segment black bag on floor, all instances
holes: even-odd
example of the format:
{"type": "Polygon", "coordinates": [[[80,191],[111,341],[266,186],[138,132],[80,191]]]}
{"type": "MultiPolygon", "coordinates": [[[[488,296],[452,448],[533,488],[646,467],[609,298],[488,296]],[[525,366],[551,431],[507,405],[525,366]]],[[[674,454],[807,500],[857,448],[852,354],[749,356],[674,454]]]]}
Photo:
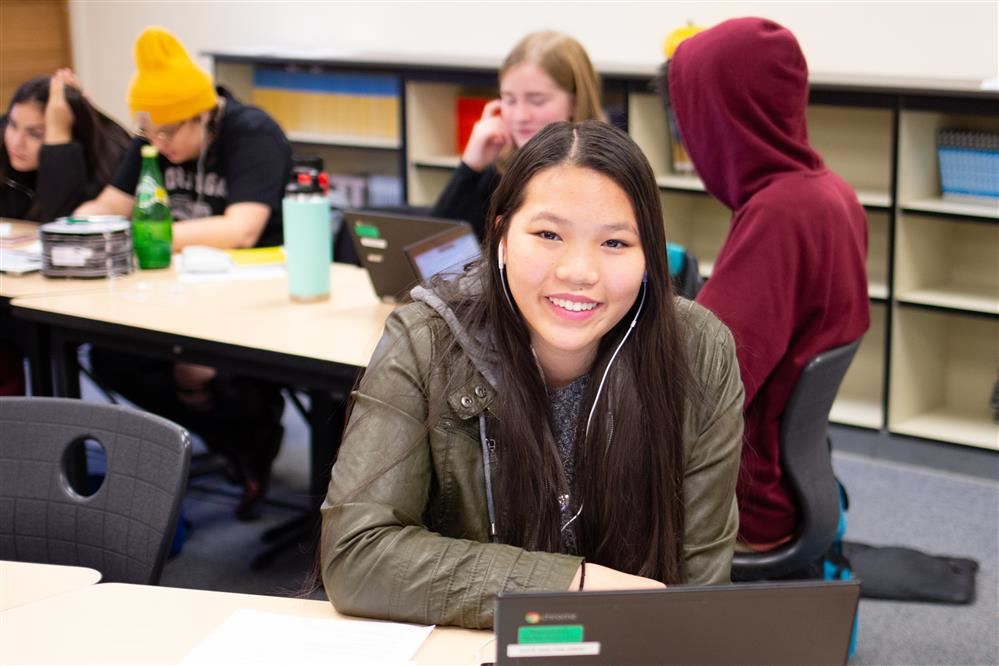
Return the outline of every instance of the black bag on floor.
{"type": "Polygon", "coordinates": [[[875,546],[854,542],[843,542],[843,553],[850,563],[854,573],[861,582],[861,597],[867,598],[903,601],[916,601],[955,604],[971,604],[975,598],[975,578],[979,564],[973,559],[948,556],[934,556],[910,548],[890,546],[875,546]]]}

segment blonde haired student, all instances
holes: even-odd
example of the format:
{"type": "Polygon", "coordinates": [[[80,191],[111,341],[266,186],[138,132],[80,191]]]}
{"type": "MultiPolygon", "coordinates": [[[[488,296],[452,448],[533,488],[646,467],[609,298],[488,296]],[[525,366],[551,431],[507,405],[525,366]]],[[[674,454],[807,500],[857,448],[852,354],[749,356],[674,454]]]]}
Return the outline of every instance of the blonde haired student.
{"type": "Polygon", "coordinates": [[[431,211],[434,216],[463,220],[471,224],[480,238],[484,237],[489,199],[498,184],[500,176],[513,153],[549,123],[561,121],[604,120],[600,96],[600,81],[584,48],[572,37],[558,32],[544,31],[529,34],[521,39],[505,59],[499,71],[500,97],[486,104],[481,118],[474,127],[457,169],[431,211]]]}

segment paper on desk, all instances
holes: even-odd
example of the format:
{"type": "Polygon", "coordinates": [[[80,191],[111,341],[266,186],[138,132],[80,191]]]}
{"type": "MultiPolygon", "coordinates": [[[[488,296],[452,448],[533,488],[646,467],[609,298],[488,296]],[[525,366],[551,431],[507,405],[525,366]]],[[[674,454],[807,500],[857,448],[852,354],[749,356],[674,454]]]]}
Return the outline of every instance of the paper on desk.
{"type": "Polygon", "coordinates": [[[267,280],[280,278],[286,276],[286,270],[284,266],[262,265],[260,266],[251,266],[235,267],[224,272],[206,273],[193,273],[184,271],[182,267],[179,268],[179,282],[186,283],[221,282],[267,280]]]}
{"type": "Polygon", "coordinates": [[[384,622],[306,618],[240,608],[234,612],[207,638],[194,649],[183,663],[187,665],[218,664],[347,664],[388,666],[409,663],[434,627],[384,622]]]}
{"type": "Polygon", "coordinates": [[[36,254],[0,247],[0,273],[22,274],[37,271],[41,269],[42,265],[41,257],[36,254]]]}

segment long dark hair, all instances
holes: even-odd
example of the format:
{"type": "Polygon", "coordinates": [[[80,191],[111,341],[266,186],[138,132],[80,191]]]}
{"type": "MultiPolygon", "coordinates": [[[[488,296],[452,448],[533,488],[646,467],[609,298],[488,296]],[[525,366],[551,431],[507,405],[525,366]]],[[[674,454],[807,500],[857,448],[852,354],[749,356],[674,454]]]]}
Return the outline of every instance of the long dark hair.
{"type": "MultiPolygon", "coordinates": [[[[87,164],[89,180],[97,183],[102,187],[112,179],[120,159],[131,143],[131,138],[127,131],[88,102],[79,89],[68,84],[65,88],[65,97],[74,117],[72,132],[73,140],[81,144],[87,164]]],[[[10,111],[16,104],[33,103],[44,109],[47,105],[49,97],[50,76],[45,75],[34,78],[22,84],[16,89],[0,125],[0,129],[5,128],[10,111]]],[[[5,145],[0,141],[0,176],[10,177],[12,169],[5,145]]],[[[36,219],[39,213],[40,201],[34,200],[27,214],[30,219],[36,219]]]]}
{"type": "MultiPolygon", "coordinates": [[[[571,496],[582,510],[575,524],[578,552],[592,562],[675,585],[686,581],[683,551],[684,526],[684,414],[690,401],[699,401],[700,389],[690,371],[666,262],[665,235],[658,190],[651,167],[637,145],[623,132],[598,120],[580,123],[562,122],[547,125],[518,152],[492,198],[482,259],[459,280],[431,280],[432,287],[446,302],[467,332],[488,331],[494,343],[497,397],[492,408],[496,416],[488,434],[496,443],[495,499],[499,540],[531,551],[560,552],[561,510],[557,498],[566,480],[552,433],[549,397],[531,346],[528,327],[507,299],[497,260],[499,244],[522,203],[528,183],[544,170],[565,164],[591,169],[611,179],[627,194],[635,214],[647,270],[647,294],[632,335],[620,350],[598,402],[588,436],[585,425],[603,372],[634,318],[637,303],[600,342],[576,426],[576,462],[571,496]]],[[[343,501],[348,501],[408,456],[422,442],[417,440],[353,489],[343,501]]],[[[451,336],[440,336],[429,367],[447,367],[459,343],[451,336]]],[[[431,431],[448,408],[448,390],[428,398],[427,429],[431,431]]],[[[315,586],[321,566],[318,562],[310,582],[315,586]]],[[[449,377],[449,382],[465,382],[467,377],[449,377]]],[[[352,401],[346,419],[352,424],[352,401]]]]}
{"type": "Polygon", "coordinates": [[[584,426],[603,372],[631,322],[637,305],[601,340],[576,429],[576,464],[571,495],[582,509],[576,523],[579,552],[595,563],[669,583],[684,582],[684,473],[683,414],[693,389],[689,366],[682,343],[665,254],[666,241],[658,189],[650,165],[638,146],[622,131],[596,120],[579,123],[562,122],[549,125],[517,152],[492,199],[483,257],[481,296],[457,302],[456,313],[472,331],[479,327],[493,332],[498,357],[496,419],[490,436],[495,436],[498,465],[496,483],[497,527],[501,541],[531,550],[560,551],[560,514],[557,494],[565,482],[559,455],[551,433],[549,397],[531,347],[528,326],[507,300],[497,262],[498,246],[523,201],[528,183],[540,172],[563,164],[594,170],[612,180],[624,191],[633,206],[645,259],[648,280],[645,302],[631,337],[621,348],[595,410],[589,437],[584,426]]]}

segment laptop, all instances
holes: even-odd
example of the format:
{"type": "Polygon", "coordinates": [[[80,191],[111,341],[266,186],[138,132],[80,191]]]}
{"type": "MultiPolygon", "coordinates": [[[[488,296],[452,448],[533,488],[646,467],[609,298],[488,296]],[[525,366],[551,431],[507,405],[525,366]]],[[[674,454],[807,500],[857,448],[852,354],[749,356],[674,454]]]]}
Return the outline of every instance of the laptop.
{"type": "Polygon", "coordinates": [[[497,665],[593,664],[598,666],[759,664],[763,665],[846,664],[860,588],[858,581],[793,581],[711,586],[672,586],[664,590],[503,594],[497,598],[495,621],[497,665]]]}
{"type": "Polygon", "coordinates": [[[452,220],[364,210],[351,210],[344,213],[344,220],[361,264],[368,272],[376,294],[384,301],[395,302],[421,279],[405,255],[404,249],[409,245],[433,236],[441,232],[465,224],[452,220]]]}
{"type": "Polygon", "coordinates": [[[443,230],[428,238],[409,244],[404,248],[404,252],[414,272],[420,281],[425,281],[439,274],[455,274],[462,273],[466,265],[481,256],[481,246],[470,225],[461,223],[453,227],[443,230]]]}

